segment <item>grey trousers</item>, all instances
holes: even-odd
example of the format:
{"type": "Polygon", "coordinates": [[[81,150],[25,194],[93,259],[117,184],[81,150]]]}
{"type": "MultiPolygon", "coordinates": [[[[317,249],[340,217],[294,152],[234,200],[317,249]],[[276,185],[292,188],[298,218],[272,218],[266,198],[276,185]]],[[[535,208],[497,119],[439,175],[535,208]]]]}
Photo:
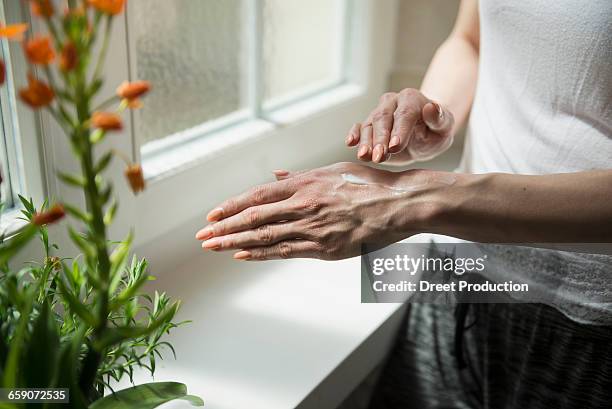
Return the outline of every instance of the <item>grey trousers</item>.
{"type": "Polygon", "coordinates": [[[514,408],[612,408],[612,328],[579,324],[567,318],[554,308],[539,304],[470,304],[465,317],[457,325],[456,306],[426,304],[411,304],[408,309],[406,318],[395,347],[388,360],[376,388],[370,405],[370,409],[451,408],[497,409],[514,408]]]}

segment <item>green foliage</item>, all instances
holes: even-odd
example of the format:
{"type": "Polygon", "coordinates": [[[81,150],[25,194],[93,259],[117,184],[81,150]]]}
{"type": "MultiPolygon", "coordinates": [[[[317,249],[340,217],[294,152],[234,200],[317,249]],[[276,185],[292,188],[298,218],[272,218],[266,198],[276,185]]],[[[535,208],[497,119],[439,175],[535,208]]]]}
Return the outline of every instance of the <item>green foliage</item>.
{"type": "Polygon", "coordinates": [[[120,391],[97,401],[90,406],[90,409],[117,409],[127,407],[134,409],[149,409],[175,399],[182,399],[186,400],[195,406],[201,406],[204,404],[201,398],[192,395],[188,395],[184,385],[176,382],[159,382],[140,385],[120,391]]]}
{"type": "MultiPolygon", "coordinates": [[[[68,203],[51,207],[46,200],[38,210],[32,200],[20,196],[23,220],[28,222],[20,232],[6,241],[0,236],[0,387],[61,387],[70,389],[70,404],[46,405],[50,408],[152,408],[175,398],[185,399],[195,405],[202,405],[201,399],[188,395],[184,385],[176,383],[154,383],[137,386],[105,396],[113,382],[127,377],[132,381],[135,369],[143,368],[154,374],[157,362],[165,351],[176,352],[163,337],[180,324],[173,321],[180,305],[163,293],[147,294],[142,288],[152,278],[147,271],[147,261],[131,256],[132,233],[119,243],[109,240],[107,228],[111,224],[118,207],[111,183],[105,179],[104,173],[112,163],[114,150],[98,155],[95,150],[107,134],[103,129],[92,130],[92,103],[103,86],[102,70],[111,31],[113,17],[94,6],[79,8],[76,4],[87,5],[85,1],[69,0],[67,12],[42,16],[58,53],[68,45],[74,46],[77,56],[71,69],[53,70],[53,65],[41,68],[55,94],[54,101],[45,107],[66,133],[80,170],[76,173],[59,173],[59,179],[69,186],[82,191],[87,206],[81,207],[68,203]],[[74,225],[68,227],[69,236],[82,254],[72,257],[58,256],[59,248],[51,242],[46,224],[64,216],[64,210],[72,217],[74,225]],[[9,269],[9,261],[36,236],[40,239],[44,254],[42,262],[29,262],[18,270],[9,269]],[[94,46],[102,22],[104,27],[101,47],[94,46]]],[[[31,408],[27,405],[0,403],[0,409],[31,408]]],[[[127,108],[125,101],[119,104],[119,111],[127,108]]],[[[120,100],[115,96],[106,100],[115,103],[120,100]]]]}

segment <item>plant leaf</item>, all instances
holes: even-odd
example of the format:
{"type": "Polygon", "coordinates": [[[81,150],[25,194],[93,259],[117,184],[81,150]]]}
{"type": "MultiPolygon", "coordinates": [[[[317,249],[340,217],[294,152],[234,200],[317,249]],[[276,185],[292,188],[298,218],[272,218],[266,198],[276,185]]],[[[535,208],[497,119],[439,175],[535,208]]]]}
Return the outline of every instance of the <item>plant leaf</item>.
{"type": "Polygon", "coordinates": [[[113,157],[113,153],[112,151],[108,151],[107,153],[103,155],[96,165],[94,170],[96,174],[100,173],[106,169],[106,168],[110,163],[113,157]]]}
{"type": "Polygon", "coordinates": [[[86,307],[66,286],[62,278],[58,278],[57,282],[59,286],[62,293],[62,297],[66,300],[72,312],[76,314],[87,323],[90,327],[96,327],[97,321],[93,314],[86,307]]]}
{"type": "Polygon", "coordinates": [[[65,183],[71,186],[77,187],[81,188],[85,186],[85,181],[82,177],[65,173],[61,172],[58,172],[58,177],[65,183]]]}
{"type": "Polygon", "coordinates": [[[25,246],[34,235],[37,231],[37,227],[32,224],[28,224],[22,231],[13,237],[9,240],[4,241],[0,247],[0,265],[3,265],[9,261],[19,250],[25,246]]]}
{"type": "Polygon", "coordinates": [[[24,379],[27,387],[36,387],[41,388],[50,387],[55,374],[59,345],[59,336],[57,326],[55,321],[51,314],[48,302],[45,301],[41,311],[34,324],[30,340],[25,350],[24,379]]]}
{"type": "Polygon", "coordinates": [[[176,302],[162,313],[158,318],[151,322],[146,326],[132,326],[112,327],[107,329],[102,337],[95,342],[95,346],[98,350],[102,350],[113,345],[124,341],[128,339],[148,335],[158,328],[171,320],[179,309],[179,302],[176,302]]]}
{"type": "Polygon", "coordinates": [[[177,382],[154,382],[136,386],[118,391],[92,403],[88,409],[121,409],[125,408],[136,409],[151,409],[169,401],[177,399],[182,399],[187,401],[194,406],[204,406],[203,400],[199,397],[187,394],[187,389],[185,385],[177,382]]]}

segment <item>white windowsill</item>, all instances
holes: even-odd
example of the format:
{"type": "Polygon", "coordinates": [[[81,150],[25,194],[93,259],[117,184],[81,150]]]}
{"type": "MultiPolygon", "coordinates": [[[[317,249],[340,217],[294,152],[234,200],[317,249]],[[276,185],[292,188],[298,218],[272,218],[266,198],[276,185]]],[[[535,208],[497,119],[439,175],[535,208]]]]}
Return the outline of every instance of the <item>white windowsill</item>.
{"type": "Polygon", "coordinates": [[[12,208],[1,214],[0,221],[0,235],[3,235],[5,239],[9,238],[17,233],[22,228],[28,223],[20,218],[24,216],[19,208],[12,208]]]}
{"type": "Polygon", "coordinates": [[[238,113],[228,120],[223,120],[215,124],[198,127],[170,137],[172,143],[166,143],[162,140],[151,143],[153,147],[145,145],[143,149],[143,169],[147,182],[151,183],[196,165],[213,157],[219,157],[230,151],[234,145],[250,143],[262,137],[269,135],[278,130],[326,111],[330,108],[346,103],[364,94],[363,87],[353,84],[345,84],[276,110],[268,114],[265,119],[250,119],[239,121],[244,117],[244,113],[238,113]]]}
{"type": "MultiPolygon", "coordinates": [[[[229,254],[200,253],[180,267],[159,276],[153,285],[182,300],[182,307],[176,320],[190,319],[194,322],[173,330],[170,339],[178,353],[175,361],[167,350],[166,359],[157,363],[156,381],[177,381],[187,384],[189,393],[202,396],[208,409],[290,409],[334,409],[382,361],[389,350],[400,322],[403,310],[400,304],[361,304],[360,299],[360,259],[356,258],[335,262],[297,259],[258,263],[233,261],[229,254]]],[[[148,372],[144,370],[135,373],[135,383],[151,382],[148,372]]],[[[164,408],[190,408],[189,404],[178,401],[164,405],[164,408]]],[[[120,388],[130,386],[127,380],[116,386],[120,388]]]]}

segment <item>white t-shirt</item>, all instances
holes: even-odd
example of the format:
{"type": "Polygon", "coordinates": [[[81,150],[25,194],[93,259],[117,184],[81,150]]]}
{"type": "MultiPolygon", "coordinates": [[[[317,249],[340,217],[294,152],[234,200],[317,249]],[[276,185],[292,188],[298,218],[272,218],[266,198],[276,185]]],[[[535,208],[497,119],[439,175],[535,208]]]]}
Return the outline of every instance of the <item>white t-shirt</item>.
{"type": "MultiPolygon", "coordinates": [[[[467,140],[459,171],[473,173],[503,172],[521,174],[547,174],[612,168],[612,0],[480,0],[480,57],[477,89],[468,127],[467,140]]],[[[612,309],[610,305],[592,305],[581,301],[586,279],[594,291],[599,291],[602,283],[612,283],[612,264],[607,272],[603,269],[589,269],[589,261],[585,260],[582,271],[563,278],[567,284],[554,306],[577,321],[612,325],[612,309]]],[[[550,277],[542,276],[541,271],[521,271],[525,279],[545,283],[550,277]]]]}

